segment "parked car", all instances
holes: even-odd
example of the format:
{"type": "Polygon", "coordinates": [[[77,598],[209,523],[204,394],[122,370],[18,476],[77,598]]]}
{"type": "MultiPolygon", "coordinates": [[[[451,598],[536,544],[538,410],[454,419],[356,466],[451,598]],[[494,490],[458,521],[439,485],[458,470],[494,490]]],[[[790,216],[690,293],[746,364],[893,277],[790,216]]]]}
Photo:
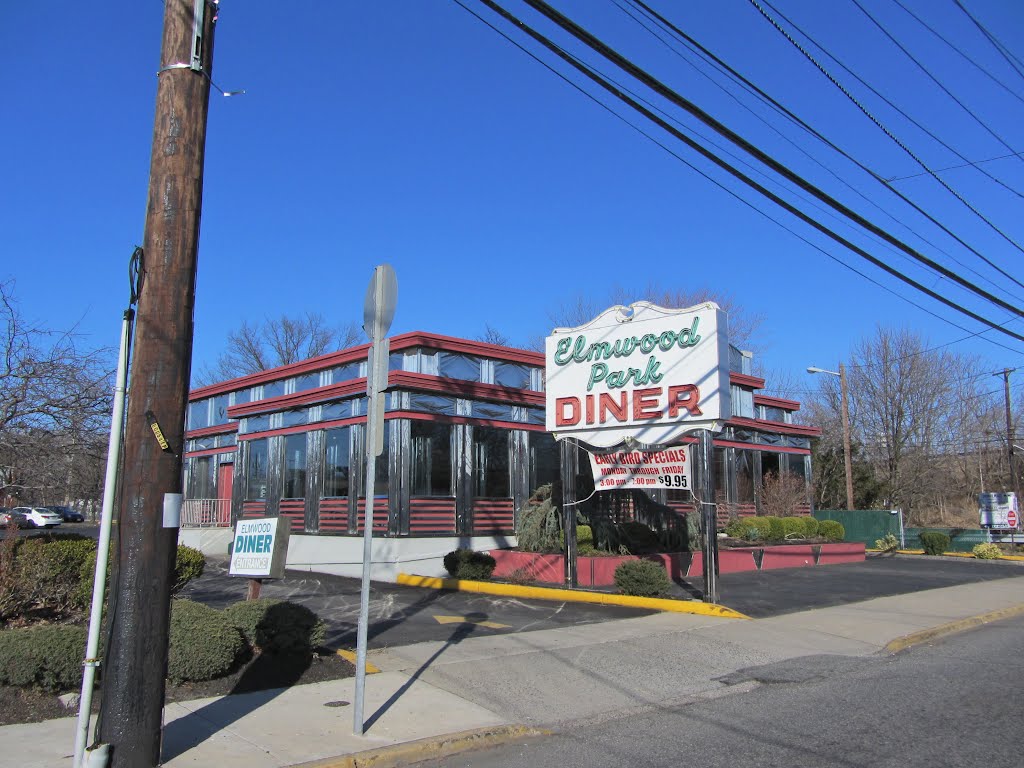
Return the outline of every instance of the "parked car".
{"type": "Polygon", "coordinates": [[[67,506],[61,506],[49,506],[48,509],[60,515],[64,522],[84,522],[85,518],[83,514],[67,506]]]}
{"type": "Polygon", "coordinates": [[[5,527],[13,520],[18,528],[27,528],[32,527],[32,523],[28,519],[23,513],[13,510],[9,510],[5,508],[0,508],[0,526],[5,527]]]}
{"type": "Polygon", "coordinates": [[[60,526],[63,522],[61,516],[46,507],[16,507],[11,512],[23,514],[26,517],[33,527],[40,528],[44,527],[49,528],[60,526]]]}

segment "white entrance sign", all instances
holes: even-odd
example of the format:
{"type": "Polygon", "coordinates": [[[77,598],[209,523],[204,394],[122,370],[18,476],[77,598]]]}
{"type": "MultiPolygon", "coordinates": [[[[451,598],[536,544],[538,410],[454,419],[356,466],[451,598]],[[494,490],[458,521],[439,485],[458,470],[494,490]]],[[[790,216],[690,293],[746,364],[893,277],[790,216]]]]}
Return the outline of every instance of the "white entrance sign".
{"type": "Polygon", "coordinates": [[[572,437],[599,448],[612,448],[623,444],[666,445],[688,432],[699,429],[718,431],[731,415],[727,315],[712,302],[685,309],[666,309],[647,302],[637,302],[628,307],[612,307],[581,327],[556,329],[546,340],[546,428],[559,439],[572,437]]]}
{"type": "Polygon", "coordinates": [[[978,495],[980,526],[984,528],[1004,529],[1014,529],[1018,527],[1020,519],[1017,495],[1012,493],[982,493],[978,495]]]}
{"type": "Polygon", "coordinates": [[[285,568],[290,530],[290,522],[287,518],[270,517],[238,521],[232,546],[229,575],[253,578],[284,578],[285,568]]]}
{"type": "Polygon", "coordinates": [[[623,451],[601,454],[591,453],[590,458],[596,490],[612,490],[624,488],[665,489],[692,490],[692,475],[690,469],[689,448],[685,446],[676,446],[657,452],[623,451]]]}

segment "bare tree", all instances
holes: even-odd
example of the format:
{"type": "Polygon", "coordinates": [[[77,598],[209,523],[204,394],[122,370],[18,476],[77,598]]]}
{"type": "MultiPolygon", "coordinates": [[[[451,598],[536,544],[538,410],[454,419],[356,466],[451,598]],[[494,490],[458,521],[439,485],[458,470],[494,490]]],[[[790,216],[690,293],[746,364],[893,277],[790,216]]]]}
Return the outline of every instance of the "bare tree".
{"type": "Polygon", "coordinates": [[[485,332],[481,335],[477,337],[477,340],[490,344],[501,346],[512,346],[511,342],[508,336],[493,327],[489,323],[485,323],[485,332]]]}
{"type": "Polygon", "coordinates": [[[0,313],[5,330],[0,346],[0,497],[39,503],[46,499],[95,498],[95,477],[101,469],[104,450],[102,438],[109,424],[112,387],[111,351],[107,349],[84,349],[77,333],[53,331],[24,317],[15,300],[13,280],[0,283],[0,313]]]}
{"type": "Polygon", "coordinates": [[[277,318],[269,318],[257,325],[244,320],[238,329],[229,333],[225,348],[213,365],[202,365],[195,384],[202,386],[296,362],[352,346],[364,340],[360,331],[353,323],[346,326],[330,326],[321,313],[308,312],[300,316],[283,315],[277,318]]]}

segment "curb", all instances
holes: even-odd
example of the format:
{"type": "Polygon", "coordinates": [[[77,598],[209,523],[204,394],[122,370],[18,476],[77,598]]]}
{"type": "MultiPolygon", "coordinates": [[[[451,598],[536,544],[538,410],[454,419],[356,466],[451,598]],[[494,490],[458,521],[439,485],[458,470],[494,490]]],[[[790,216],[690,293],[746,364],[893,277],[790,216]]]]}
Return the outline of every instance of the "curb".
{"type": "Polygon", "coordinates": [[[511,584],[436,578],[399,573],[396,582],[401,585],[535,599],[564,601],[642,608],[666,612],[674,612],[737,619],[750,619],[751,617],[724,606],[700,602],[630,596],[577,590],[524,586],[511,584]]]}
{"type": "Polygon", "coordinates": [[[491,748],[526,738],[552,735],[553,731],[520,725],[509,725],[470,730],[387,746],[343,756],[296,764],[288,768],[392,768],[431,759],[442,759],[473,750],[491,748]]]}
{"type": "MultiPolygon", "coordinates": [[[[335,649],[335,654],[348,661],[354,666],[356,666],[358,661],[356,652],[348,649],[335,649]]],[[[367,660],[365,663],[365,670],[366,674],[375,674],[380,672],[380,669],[367,660]]]]}
{"type": "Polygon", "coordinates": [[[1007,608],[995,610],[903,636],[893,640],[886,645],[884,650],[894,654],[913,646],[935,639],[971,629],[992,622],[1024,614],[1024,603],[1007,608]]]}

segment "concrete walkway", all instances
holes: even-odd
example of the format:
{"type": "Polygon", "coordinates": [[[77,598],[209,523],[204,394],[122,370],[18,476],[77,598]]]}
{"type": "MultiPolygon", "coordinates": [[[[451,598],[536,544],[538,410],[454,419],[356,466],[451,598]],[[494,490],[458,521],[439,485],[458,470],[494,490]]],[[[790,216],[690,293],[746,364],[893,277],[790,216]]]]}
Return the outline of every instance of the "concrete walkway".
{"type": "MultiPolygon", "coordinates": [[[[973,617],[993,618],[1024,611],[1024,575],[747,621],[673,613],[532,632],[475,637],[467,625],[457,625],[449,639],[372,652],[369,660],[384,671],[367,677],[366,735],[352,735],[353,679],[298,686],[287,689],[167,705],[164,762],[168,767],[273,768],[313,763],[319,766],[355,766],[354,754],[377,749],[374,765],[398,765],[492,741],[524,737],[533,729],[565,727],[570,722],[614,717],[625,711],[679,704],[695,698],[719,696],[727,687],[720,679],[741,669],[813,654],[864,655],[885,652],[970,626],[973,617]]],[[[0,727],[0,767],[70,766],[75,720],[69,718],[41,723],[0,727]]]]}

